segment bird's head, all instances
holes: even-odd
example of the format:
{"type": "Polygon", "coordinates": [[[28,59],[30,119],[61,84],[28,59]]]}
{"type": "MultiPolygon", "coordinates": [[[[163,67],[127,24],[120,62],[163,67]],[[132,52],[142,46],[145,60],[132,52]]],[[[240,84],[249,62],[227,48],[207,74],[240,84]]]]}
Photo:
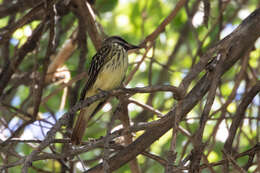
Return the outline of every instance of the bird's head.
{"type": "Polygon", "coordinates": [[[127,51],[134,49],[140,49],[141,47],[134,45],[131,44],[126,41],[120,37],[118,36],[113,36],[109,37],[104,40],[104,44],[107,44],[116,43],[122,46],[127,51]]]}

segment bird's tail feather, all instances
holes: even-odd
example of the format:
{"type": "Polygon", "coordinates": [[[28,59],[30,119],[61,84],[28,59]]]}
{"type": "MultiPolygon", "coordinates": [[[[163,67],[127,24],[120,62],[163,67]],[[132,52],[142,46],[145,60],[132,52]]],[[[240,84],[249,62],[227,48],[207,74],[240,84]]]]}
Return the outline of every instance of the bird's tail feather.
{"type": "Polygon", "coordinates": [[[84,108],[83,110],[81,110],[76,123],[73,129],[72,135],[71,138],[72,143],[77,145],[81,143],[81,139],[83,138],[84,133],[87,126],[87,120],[86,120],[84,115],[86,111],[84,108]]]}
{"type": "Polygon", "coordinates": [[[77,145],[80,144],[82,139],[84,135],[85,129],[86,129],[89,122],[92,116],[99,104],[99,101],[95,102],[86,108],[81,110],[78,116],[77,122],[76,123],[73,129],[72,135],[71,137],[71,141],[72,143],[77,145]]]}

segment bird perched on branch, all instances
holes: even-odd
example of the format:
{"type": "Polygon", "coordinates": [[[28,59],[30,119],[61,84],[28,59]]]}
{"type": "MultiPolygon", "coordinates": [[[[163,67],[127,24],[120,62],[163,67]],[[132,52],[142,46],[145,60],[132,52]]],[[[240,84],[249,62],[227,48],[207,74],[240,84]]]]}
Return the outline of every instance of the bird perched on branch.
{"type": "MultiPolygon", "coordinates": [[[[128,51],[133,49],[137,49],[141,47],[130,44],[120,37],[116,36],[112,36],[104,40],[101,47],[97,52],[92,59],[88,73],[89,77],[81,93],[80,101],[86,99],[84,98],[90,97],[97,94],[101,90],[106,91],[114,89],[120,86],[124,79],[127,70],[128,64],[128,51]]],[[[73,144],[80,144],[84,134],[86,128],[89,121],[94,115],[103,105],[105,102],[105,100],[98,100],[80,111],[77,121],[73,129],[72,135],[71,139],[73,144]]]]}

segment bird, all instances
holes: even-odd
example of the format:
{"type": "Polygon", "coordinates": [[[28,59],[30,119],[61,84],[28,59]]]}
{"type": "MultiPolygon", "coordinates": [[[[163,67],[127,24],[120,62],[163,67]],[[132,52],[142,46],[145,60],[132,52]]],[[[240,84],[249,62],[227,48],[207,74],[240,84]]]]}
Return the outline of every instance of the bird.
{"type": "MultiPolygon", "coordinates": [[[[96,54],[92,58],[88,72],[89,77],[84,87],[81,92],[80,97],[80,101],[97,94],[101,91],[108,91],[120,87],[125,77],[127,71],[128,65],[128,51],[141,48],[141,47],[131,44],[126,41],[122,38],[118,36],[112,36],[105,39],[102,43],[100,49],[98,49],[96,54]]],[[[88,124],[90,120],[99,110],[104,104],[107,100],[99,100],[80,110],[78,117],[72,132],[71,139],[72,143],[77,145],[80,144],[83,137],[88,124]]]]}

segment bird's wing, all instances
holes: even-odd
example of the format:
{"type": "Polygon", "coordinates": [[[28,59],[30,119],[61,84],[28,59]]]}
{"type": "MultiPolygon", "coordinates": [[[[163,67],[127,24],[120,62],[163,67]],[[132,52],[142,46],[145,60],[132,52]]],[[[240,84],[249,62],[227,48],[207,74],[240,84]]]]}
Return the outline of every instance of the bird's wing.
{"type": "Polygon", "coordinates": [[[89,77],[81,93],[80,100],[84,100],[86,93],[93,85],[95,82],[97,78],[97,76],[100,70],[107,61],[105,58],[108,57],[111,49],[109,45],[104,45],[106,46],[102,46],[94,56],[92,59],[88,73],[88,77],[89,77]]]}

